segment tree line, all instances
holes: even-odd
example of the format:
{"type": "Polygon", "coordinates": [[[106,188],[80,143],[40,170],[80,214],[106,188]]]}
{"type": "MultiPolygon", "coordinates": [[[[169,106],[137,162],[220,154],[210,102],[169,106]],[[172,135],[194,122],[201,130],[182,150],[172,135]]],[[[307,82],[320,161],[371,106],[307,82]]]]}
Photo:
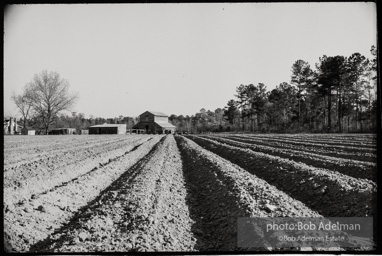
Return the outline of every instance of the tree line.
{"type": "Polygon", "coordinates": [[[377,59],[376,47],[372,46],[370,50],[373,58],[369,59],[359,53],[355,53],[348,57],[340,56],[321,56],[313,69],[305,60],[296,60],[291,67],[291,78],[289,82],[282,82],[274,89],[268,92],[264,83],[244,85],[239,85],[236,89],[235,99],[231,99],[223,109],[219,108],[213,112],[203,109],[198,113],[190,117],[176,116],[170,116],[170,120],[180,131],[199,132],[230,131],[257,132],[375,132],[377,128],[377,101],[376,97],[377,59]]]}
{"type": "MultiPolygon", "coordinates": [[[[377,48],[373,45],[370,50],[373,58],[369,59],[359,53],[355,53],[348,57],[340,56],[322,56],[313,70],[307,61],[301,60],[296,61],[292,64],[290,81],[280,83],[275,89],[268,91],[264,83],[241,85],[236,87],[235,98],[228,101],[226,106],[211,111],[203,108],[193,116],[171,115],[168,120],[176,126],[178,131],[193,133],[234,131],[239,132],[376,132],[377,107],[376,90],[377,68],[377,48]]],[[[22,116],[23,126],[41,130],[47,134],[50,129],[65,127],[75,128],[79,130],[86,129],[90,126],[104,123],[117,124],[127,124],[128,129],[138,122],[138,118],[120,116],[112,118],[89,117],[85,118],[84,114],[73,112],[69,115],[65,114],[65,110],[70,110],[78,99],[78,94],[69,92],[69,83],[56,72],[43,71],[34,76],[31,82],[26,85],[20,95],[13,94],[12,99],[18,108],[22,116]]]]}

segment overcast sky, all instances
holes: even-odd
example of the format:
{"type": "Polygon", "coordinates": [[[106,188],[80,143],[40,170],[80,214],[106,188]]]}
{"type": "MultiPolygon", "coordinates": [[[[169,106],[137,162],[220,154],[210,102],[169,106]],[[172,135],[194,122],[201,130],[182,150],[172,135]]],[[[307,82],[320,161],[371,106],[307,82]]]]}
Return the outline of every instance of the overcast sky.
{"type": "Polygon", "coordinates": [[[5,11],[4,22],[4,114],[18,114],[17,108],[10,100],[12,92],[21,93],[25,84],[31,81],[35,74],[45,70],[58,72],[61,76],[69,81],[71,90],[79,93],[79,100],[72,110],[97,117],[136,116],[147,110],[179,115],[193,115],[202,108],[213,110],[224,107],[229,100],[234,99],[235,89],[241,84],[264,83],[269,91],[282,82],[290,82],[291,67],[297,59],[308,61],[312,68],[322,55],[333,56],[338,55],[349,56],[356,51],[371,59],[370,48],[376,44],[376,7],[374,3],[340,3],[254,3],[149,4],[13,5],[5,11]]]}

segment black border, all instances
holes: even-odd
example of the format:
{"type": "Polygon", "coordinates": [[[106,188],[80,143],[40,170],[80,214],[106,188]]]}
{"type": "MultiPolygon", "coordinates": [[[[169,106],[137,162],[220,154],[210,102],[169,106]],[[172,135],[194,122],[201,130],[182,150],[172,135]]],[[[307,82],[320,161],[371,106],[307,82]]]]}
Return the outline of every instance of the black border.
{"type": "MultiPolygon", "coordinates": [[[[307,251],[301,252],[297,251],[289,252],[282,251],[278,252],[253,252],[239,251],[235,252],[229,251],[220,251],[186,252],[182,251],[178,252],[90,252],[46,253],[42,252],[38,253],[11,253],[6,251],[6,247],[4,243],[4,233],[2,247],[3,255],[87,255],[171,255],[253,255],[258,254],[262,255],[273,254],[304,254],[322,254],[339,255],[343,254],[352,255],[382,255],[381,237],[382,227],[378,217],[378,213],[381,212],[381,190],[377,188],[377,213],[374,217],[374,221],[378,227],[374,232],[374,236],[377,246],[375,251],[366,251],[344,252],[337,251],[331,252],[321,252],[307,251]]],[[[129,4],[171,3],[235,3],[237,2],[225,1],[197,1],[193,2],[181,1],[107,1],[94,1],[90,2],[61,0],[57,1],[42,0],[34,1],[18,0],[8,1],[2,2],[3,6],[3,57],[4,55],[4,18],[8,5],[26,4],[24,5],[34,4],[116,4],[122,3],[129,4]]],[[[379,19],[377,10],[377,94],[377,170],[382,171],[382,105],[381,92],[382,88],[380,82],[380,63],[379,38],[378,34],[379,28],[379,19]]],[[[305,3],[324,2],[344,2],[342,1],[295,1],[291,2],[285,1],[239,1],[236,3],[292,3],[301,2],[305,3]]],[[[377,185],[381,184],[382,173],[377,172],[377,185]]],[[[375,3],[378,10],[378,2],[376,1],[345,1],[348,2],[371,2],[375,3]]],[[[2,147],[3,155],[1,159],[4,167],[4,147],[2,147]]],[[[2,228],[4,231],[4,218],[2,218],[2,228]]],[[[4,175],[3,177],[3,187],[4,185],[4,175]]]]}

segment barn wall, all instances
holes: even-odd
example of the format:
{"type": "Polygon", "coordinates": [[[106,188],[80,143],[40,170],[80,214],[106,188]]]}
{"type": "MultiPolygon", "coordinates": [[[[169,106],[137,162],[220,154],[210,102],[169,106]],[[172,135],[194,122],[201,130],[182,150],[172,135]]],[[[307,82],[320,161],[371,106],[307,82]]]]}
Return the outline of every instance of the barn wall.
{"type": "Polygon", "coordinates": [[[153,130],[154,128],[154,124],[156,123],[152,122],[144,122],[140,121],[140,122],[135,125],[134,124],[134,129],[146,129],[146,125],[150,126],[149,127],[149,130],[153,130]]]}
{"type": "Polygon", "coordinates": [[[93,127],[89,127],[89,134],[99,134],[99,128],[97,127],[91,128],[93,127]]]}
{"type": "Polygon", "coordinates": [[[101,134],[118,134],[118,128],[116,127],[101,127],[101,134]]]}
{"type": "Polygon", "coordinates": [[[139,116],[140,122],[147,122],[146,116],[147,118],[148,116],[148,122],[154,122],[155,118],[154,115],[149,112],[146,112],[144,113],[139,116]]]}

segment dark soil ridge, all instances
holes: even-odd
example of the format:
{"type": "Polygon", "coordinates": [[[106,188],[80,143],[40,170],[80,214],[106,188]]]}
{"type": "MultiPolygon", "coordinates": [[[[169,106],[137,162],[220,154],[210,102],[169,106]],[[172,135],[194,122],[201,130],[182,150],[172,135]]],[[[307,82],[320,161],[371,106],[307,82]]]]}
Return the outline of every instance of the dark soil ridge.
{"type": "Polygon", "coordinates": [[[354,150],[366,150],[366,151],[370,149],[375,150],[376,148],[376,142],[361,140],[355,142],[354,138],[351,138],[351,142],[346,140],[342,140],[319,138],[315,139],[307,137],[305,138],[300,137],[280,136],[254,136],[250,133],[248,136],[244,135],[239,135],[233,134],[239,136],[245,136],[249,138],[256,139],[263,139],[281,142],[290,143],[290,144],[295,143],[296,145],[303,144],[308,145],[325,147],[342,149],[347,148],[354,150]]]}
{"type": "Polygon", "coordinates": [[[376,181],[376,163],[367,162],[363,162],[355,160],[351,160],[342,158],[338,158],[300,151],[296,150],[274,148],[274,147],[257,145],[249,143],[240,142],[230,139],[214,136],[204,136],[207,138],[212,139],[219,142],[242,148],[249,148],[255,152],[267,154],[283,158],[302,163],[319,168],[323,168],[338,172],[355,178],[366,179],[372,181],[376,181]]]}
{"type": "Polygon", "coordinates": [[[312,209],[327,217],[359,217],[374,216],[374,210],[376,191],[376,183],[367,180],[350,177],[337,172],[317,168],[293,161],[239,147],[236,147],[213,140],[195,136],[187,136],[192,140],[204,148],[240,166],[249,172],[266,181],[283,191],[295,199],[299,200],[312,209]]]}
{"type": "Polygon", "coordinates": [[[281,149],[290,149],[305,152],[314,153],[318,153],[321,155],[325,155],[340,158],[350,159],[359,161],[368,162],[374,162],[375,164],[377,158],[376,154],[372,153],[357,152],[343,151],[339,149],[332,148],[328,149],[324,147],[307,145],[303,143],[297,144],[284,141],[280,142],[281,141],[268,141],[268,139],[254,139],[253,137],[239,136],[233,135],[235,136],[218,136],[221,137],[226,138],[241,142],[245,142],[259,145],[268,146],[281,149]]]}
{"type": "Polygon", "coordinates": [[[163,251],[191,251],[194,243],[190,229],[191,220],[188,215],[188,209],[185,203],[185,191],[181,169],[181,161],[173,136],[169,135],[163,139],[143,158],[122,175],[89,204],[81,209],[69,223],[53,234],[47,239],[33,246],[31,252],[120,252],[163,251]]]}
{"type": "MultiPolygon", "coordinates": [[[[268,251],[272,248],[237,248],[237,217],[320,217],[321,215],[310,209],[301,202],[289,196],[263,180],[253,175],[236,165],[206,150],[187,138],[176,136],[176,140],[181,153],[187,191],[187,199],[191,217],[195,222],[192,227],[192,231],[195,235],[197,240],[195,248],[200,251],[268,251]]],[[[265,243],[262,234],[258,234],[256,239],[265,243]]],[[[302,248],[293,248],[296,252],[302,248]]]]}
{"type": "Polygon", "coordinates": [[[100,167],[86,175],[80,177],[76,180],[47,193],[24,200],[10,207],[5,208],[4,215],[4,236],[5,240],[10,246],[12,251],[19,252],[27,252],[31,246],[39,241],[43,240],[56,230],[66,225],[79,209],[85,206],[97,196],[103,190],[116,180],[132,166],[149,153],[152,149],[160,140],[163,136],[157,136],[139,146],[139,147],[122,157],[115,160],[104,166],[100,167]]]}

